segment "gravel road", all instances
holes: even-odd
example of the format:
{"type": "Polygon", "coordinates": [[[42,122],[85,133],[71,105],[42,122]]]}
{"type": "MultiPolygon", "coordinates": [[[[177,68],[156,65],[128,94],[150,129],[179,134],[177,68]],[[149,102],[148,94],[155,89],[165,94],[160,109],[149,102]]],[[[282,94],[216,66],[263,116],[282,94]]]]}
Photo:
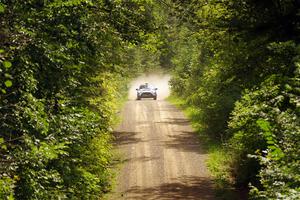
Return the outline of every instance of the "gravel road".
{"type": "Polygon", "coordinates": [[[123,111],[123,121],[115,131],[117,139],[117,145],[124,157],[124,164],[118,177],[117,182],[117,187],[113,199],[118,200],[126,199],[145,200],[152,200],[156,199],[163,200],[172,200],[179,199],[186,200],[215,199],[212,190],[212,183],[205,165],[205,161],[207,156],[202,150],[197,137],[190,127],[189,122],[184,116],[182,112],[164,100],[145,100],[138,101],[132,100],[127,102],[123,111]]]}

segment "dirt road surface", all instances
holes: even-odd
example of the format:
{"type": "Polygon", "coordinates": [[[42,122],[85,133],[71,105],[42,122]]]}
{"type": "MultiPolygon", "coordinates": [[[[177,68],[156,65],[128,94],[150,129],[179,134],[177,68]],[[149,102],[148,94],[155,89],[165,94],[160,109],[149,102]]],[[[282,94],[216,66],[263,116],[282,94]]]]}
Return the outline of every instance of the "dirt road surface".
{"type": "Polygon", "coordinates": [[[162,98],[157,100],[145,99],[139,101],[131,99],[127,102],[122,113],[122,122],[115,132],[117,147],[123,155],[124,161],[121,171],[117,179],[117,187],[111,199],[116,200],[205,200],[215,199],[212,190],[212,183],[205,165],[205,161],[207,156],[201,148],[198,138],[191,128],[189,122],[185,117],[182,112],[175,107],[171,105],[162,98]]]}

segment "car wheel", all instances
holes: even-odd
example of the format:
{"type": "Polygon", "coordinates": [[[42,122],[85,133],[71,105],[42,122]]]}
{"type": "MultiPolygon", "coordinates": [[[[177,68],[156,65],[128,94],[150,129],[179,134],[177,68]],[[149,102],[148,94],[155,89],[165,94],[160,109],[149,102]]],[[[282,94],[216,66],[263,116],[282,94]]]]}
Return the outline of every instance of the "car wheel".
{"type": "Polygon", "coordinates": [[[157,100],[157,97],[154,97],[154,100],[157,100]]]}

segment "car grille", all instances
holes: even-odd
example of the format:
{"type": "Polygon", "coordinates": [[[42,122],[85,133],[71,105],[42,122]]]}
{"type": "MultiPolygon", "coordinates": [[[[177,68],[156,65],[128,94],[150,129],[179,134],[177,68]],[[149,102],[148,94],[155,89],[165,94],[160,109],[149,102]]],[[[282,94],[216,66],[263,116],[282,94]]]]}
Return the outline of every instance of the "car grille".
{"type": "Polygon", "coordinates": [[[144,92],[146,93],[142,93],[142,96],[153,96],[153,94],[149,92],[144,92]]]}

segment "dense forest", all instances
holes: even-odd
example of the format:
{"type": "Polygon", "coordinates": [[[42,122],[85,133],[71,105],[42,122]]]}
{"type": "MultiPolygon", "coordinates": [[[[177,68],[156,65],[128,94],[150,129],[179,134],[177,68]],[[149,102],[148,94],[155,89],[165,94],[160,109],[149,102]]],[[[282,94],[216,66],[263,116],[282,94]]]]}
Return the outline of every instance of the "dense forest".
{"type": "Polygon", "coordinates": [[[126,97],[128,81],[139,73],[159,66],[172,72],[171,87],[173,96],[184,100],[185,106],[193,109],[193,120],[197,121],[197,131],[220,144],[228,157],[223,163],[230,175],[230,181],[236,187],[249,188],[249,199],[297,199],[300,195],[300,126],[299,122],[300,104],[300,2],[296,0],[215,0],[207,1],[193,0],[189,1],[167,0],[0,0],[0,184],[0,199],[99,199],[111,189],[113,160],[112,145],[112,131],[117,111],[126,97]]]}
{"type": "Polygon", "coordinates": [[[300,14],[300,2],[296,0],[275,0],[271,1],[263,0],[259,1],[249,0],[213,0],[211,1],[193,1],[189,2],[175,1],[172,5],[174,18],[172,18],[176,28],[168,32],[171,49],[168,53],[171,57],[172,65],[175,71],[171,83],[174,94],[185,100],[185,105],[193,109],[193,118],[197,123],[198,133],[208,135],[213,141],[219,141],[228,156],[224,163],[236,187],[245,187],[250,186],[250,198],[257,199],[298,199],[300,195],[300,167],[299,163],[300,129],[299,117],[300,111],[300,14]]]}
{"type": "Polygon", "coordinates": [[[147,42],[155,28],[152,13],[153,5],[143,1],[103,1],[71,0],[67,1],[59,0],[48,1],[34,0],[0,0],[0,22],[1,26],[0,39],[0,77],[1,82],[0,107],[0,156],[0,199],[99,199],[105,193],[110,190],[112,158],[111,147],[111,134],[116,110],[127,89],[126,83],[130,78],[147,66],[152,65],[156,58],[155,53],[147,52],[147,42]]]}

